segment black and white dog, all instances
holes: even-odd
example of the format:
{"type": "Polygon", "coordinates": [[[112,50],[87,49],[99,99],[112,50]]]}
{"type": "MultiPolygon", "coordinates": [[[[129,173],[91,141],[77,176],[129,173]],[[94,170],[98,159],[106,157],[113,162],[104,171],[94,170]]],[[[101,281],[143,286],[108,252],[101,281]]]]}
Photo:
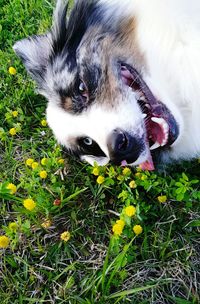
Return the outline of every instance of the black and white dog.
{"type": "Polygon", "coordinates": [[[48,99],[47,114],[48,124],[52,129],[59,143],[91,164],[96,162],[102,165],[111,161],[117,164],[141,165],[143,169],[154,169],[154,163],[167,162],[171,160],[189,159],[200,156],[200,0],[122,0],[77,0],[69,17],[66,17],[67,5],[62,1],[58,1],[54,16],[54,22],[51,30],[44,35],[31,37],[17,42],[14,46],[14,50],[22,60],[28,71],[37,83],[39,92],[48,99]]]}

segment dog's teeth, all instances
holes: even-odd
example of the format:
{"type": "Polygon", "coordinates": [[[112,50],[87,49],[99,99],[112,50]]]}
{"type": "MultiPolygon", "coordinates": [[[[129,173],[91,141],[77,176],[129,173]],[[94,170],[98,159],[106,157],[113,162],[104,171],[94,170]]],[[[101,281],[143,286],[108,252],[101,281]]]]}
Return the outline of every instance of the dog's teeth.
{"type": "Polygon", "coordinates": [[[142,116],[142,117],[144,120],[147,116],[147,114],[143,113],[142,116]]]}
{"type": "Polygon", "coordinates": [[[150,150],[152,150],[156,149],[160,147],[160,144],[157,142],[155,142],[150,148],[150,150]]]}
{"type": "Polygon", "coordinates": [[[156,123],[160,125],[162,128],[163,132],[165,136],[165,137],[160,145],[161,146],[167,145],[166,144],[168,139],[169,133],[169,126],[165,120],[166,119],[156,117],[152,117],[151,120],[156,123]]]}
{"type": "Polygon", "coordinates": [[[165,133],[165,137],[162,142],[161,145],[162,146],[166,145],[167,143],[168,137],[168,133],[169,132],[165,133]]]}
{"type": "Polygon", "coordinates": [[[156,123],[162,126],[163,129],[165,133],[167,133],[169,129],[169,127],[166,121],[165,120],[165,119],[157,117],[151,117],[151,120],[156,123]]]}
{"type": "Polygon", "coordinates": [[[166,121],[162,118],[155,117],[151,117],[151,120],[156,123],[161,124],[166,121]]]}

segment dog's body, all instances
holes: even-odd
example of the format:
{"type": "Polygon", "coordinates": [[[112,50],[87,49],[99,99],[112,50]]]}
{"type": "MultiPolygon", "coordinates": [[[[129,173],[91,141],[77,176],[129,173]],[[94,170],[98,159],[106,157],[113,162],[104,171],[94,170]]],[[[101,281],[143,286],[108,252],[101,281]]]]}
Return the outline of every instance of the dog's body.
{"type": "Polygon", "coordinates": [[[155,163],[194,158],[200,156],[200,4],[199,0],[126,0],[122,1],[114,0],[85,1],[78,0],[66,25],[66,7],[60,0],[56,8],[53,29],[44,36],[37,36],[17,42],[14,48],[16,52],[23,60],[28,71],[38,83],[39,91],[48,98],[47,116],[48,122],[59,142],[88,162],[93,163],[105,164],[110,160],[118,164],[142,165],[143,169],[153,169],[152,155],[155,163]]]}

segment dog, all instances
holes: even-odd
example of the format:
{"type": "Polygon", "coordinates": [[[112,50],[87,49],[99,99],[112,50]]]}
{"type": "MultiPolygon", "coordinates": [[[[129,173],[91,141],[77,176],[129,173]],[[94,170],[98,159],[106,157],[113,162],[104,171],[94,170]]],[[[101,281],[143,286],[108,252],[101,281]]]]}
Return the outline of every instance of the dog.
{"type": "Polygon", "coordinates": [[[143,169],[152,170],[158,165],[180,160],[190,160],[200,155],[200,1],[196,0],[125,0],[121,1],[115,0],[77,0],[67,18],[68,5],[63,1],[58,1],[55,9],[52,28],[46,34],[33,36],[16,42],[14,46],[14,51],[22,60],[27,70],[37,84],[39,92],[47,98],[47,121],[59,143],[66,147],[69,152],[74,154],[91,164],[105,165],[109,162],[119,165],[139,166],[143,169]]]}

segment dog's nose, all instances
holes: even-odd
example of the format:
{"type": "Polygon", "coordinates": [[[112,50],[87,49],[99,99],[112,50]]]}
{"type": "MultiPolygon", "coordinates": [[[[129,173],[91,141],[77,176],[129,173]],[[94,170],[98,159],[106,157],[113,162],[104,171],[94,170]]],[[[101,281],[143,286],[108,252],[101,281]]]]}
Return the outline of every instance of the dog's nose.
{"type": "Polygon", "coordinates": [[[117,129],[112,132],[112,133],[109,137],[108,141],[108,145],[110,156],[111,162],[118,165],[124,160],[125,160],[130,164],[136,161],[144,149],[144,143],[142,139],[138,138],[135,136],[133,136],[127,132],[117,129]]]}

